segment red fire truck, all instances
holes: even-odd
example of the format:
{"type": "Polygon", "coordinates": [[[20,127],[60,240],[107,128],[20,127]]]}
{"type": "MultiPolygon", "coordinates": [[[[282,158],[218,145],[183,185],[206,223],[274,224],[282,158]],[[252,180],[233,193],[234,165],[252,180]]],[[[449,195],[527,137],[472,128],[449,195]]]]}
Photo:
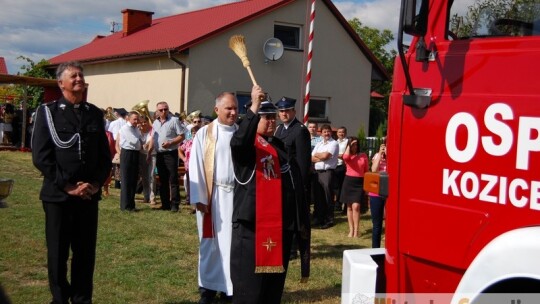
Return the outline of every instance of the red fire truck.
{"type": "Polygon", "coordinates": [[[473,299],[479,295],[494,293],[540,293],[540,4],[538,0],[441,0],[402,0],[398,45],[399,56],[396,60],[388,117],[388,196],[386,204],[385,249],[353,250],[344,254],[343,283],[343,303],[353,303],[360,293],[368,297],[377,292],[396,294],[444,293],[454,295],[451,303],[465,303],[455,295],[464,294],[473,299]],[[384,254],[380,264],[370,268],[377,260],[377,254],[384,254]],[[411,37],[408,49],[403,44],[404,39],[411,37]]]}

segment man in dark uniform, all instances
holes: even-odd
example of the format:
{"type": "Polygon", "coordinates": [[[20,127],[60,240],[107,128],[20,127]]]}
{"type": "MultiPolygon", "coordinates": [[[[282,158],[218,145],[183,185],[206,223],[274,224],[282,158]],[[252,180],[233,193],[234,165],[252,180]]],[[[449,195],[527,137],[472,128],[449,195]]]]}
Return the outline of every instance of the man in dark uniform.
{"type": "Polygon", "coordinates": [[[277,127],[275,136],[285,143],[290,158],[296,161],[300,170],[304,184],[308,184],[311,164],[311,140],[309,132],[303,123],[300,122],[296,117],[295,104],[296,100],[290,98],[284,97],[276,103],[278,109],[279,117],[282,123],[277,127]]]}
{"type": "Polygon", "coordinates": [[[103,114],[97,107],[84,101],[85,84],[82,66],[77,62],[69,62],[58,65],[56,74],[59,86],[63,95],[59,100],[39,107],[36,114],[34,131],[32,139],[32,151],[33,163],[41,172],[44,178],[40,196],[45,214],[46,238],[48,257],[48,271],[49,285],[53,299],[51,303],[92,303],[93,278],[98,220],[98,202],[101,198],[100,189],[111,171],[111,158],[104,128],[103,114]],[[71,265],[71,284],[67,279],[67,265],[70,247],[72,252],[71,265]]]}
{"type": "MultiPolygon", "coordinates": [[[[300,170],[304,192],[304,196],[306,200],[306,210],[302,210],[301,213],[308,217],[310,212],[309,207],[311,189],[310,186],[311,151],[311,140],[309,132],[305,126],[296,117],[295,104],[296,100],[291,98],[283,97],[276,103],[278,109],[279,117],[282,123],[277,127],[275,136],[285,143],[291,161],[296,161],[300,170]]],[[[297,258],[298,241],[295,236],[293,243],[291,253],[291,258],[297,258]]]]}
{"type": "MultiPolygon", "coordinates": [[[[293,235],[295,232],[303,240],[309,240],[309,218],[298,213],[305,208],[304,192],[296,190],[301,186],[302,178],[296,161],[291,161],[284,143],[273,136],[276,125],[276,107],[268,101],[261,102],[259,98],[264,95],[262,89],[256,85],[251,92],[252,103],[231,140],[231,149],[236,180],[234,192],[233,227],[231,249],[231,277],[233,284],[233,303],[280,303],[285,281],[293,235]]],[[[302,260],[302,277],[305,281],[309,275],[309,255],[304,252],[309,250],[309,241],[305,241],[300,248],[301,255],[308,258],[306,261],[302,260]]]]}

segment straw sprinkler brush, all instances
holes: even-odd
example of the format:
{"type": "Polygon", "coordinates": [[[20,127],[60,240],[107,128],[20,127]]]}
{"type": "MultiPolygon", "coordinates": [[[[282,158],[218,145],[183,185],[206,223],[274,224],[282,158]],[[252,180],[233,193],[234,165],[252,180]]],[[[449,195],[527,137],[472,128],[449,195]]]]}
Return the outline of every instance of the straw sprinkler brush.
{"type": "Polygon", "coordinates": [[[253,85],[257,85],[257,83],[250,67],[250,63],[248,58],[247,57],[247,49],[245,44],[245,40],[244,36],[240,35],[235,35],[230,38],[229,43],[229,48],[234,51],[234,52],[241,60],[243,65],[247,70],[252,81],[253,85]]]}

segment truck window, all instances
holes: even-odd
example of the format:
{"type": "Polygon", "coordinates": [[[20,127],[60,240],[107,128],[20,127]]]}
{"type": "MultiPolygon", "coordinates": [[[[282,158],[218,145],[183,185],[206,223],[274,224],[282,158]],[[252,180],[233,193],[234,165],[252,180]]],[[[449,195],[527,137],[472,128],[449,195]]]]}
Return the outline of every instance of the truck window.
{"type": "Polygon", "coordinates": [[[449,30],[448,35],[450,39],[487,38],[502,37],[518,37],[540,35],[540,3],[536,0],[454,0],[450,10],[448,28],[449,30]]]}

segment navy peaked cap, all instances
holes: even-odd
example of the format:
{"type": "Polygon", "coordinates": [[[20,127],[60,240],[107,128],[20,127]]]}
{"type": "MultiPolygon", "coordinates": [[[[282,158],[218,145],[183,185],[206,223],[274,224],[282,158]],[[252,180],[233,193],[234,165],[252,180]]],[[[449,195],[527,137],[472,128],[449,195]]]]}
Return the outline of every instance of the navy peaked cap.
{"type": "Polygon", "coordinates": [[[295,107],[296,99],[289,98],[287,97],[282,97],[276,104],[276,105],[279,110],[283,110],[290,109],[295,107]]]}
{"type": "Polygon", "coordinates": [[[259,109],[258,114],[275,114],[277,113],[277,109],[271,102],[267,101],[263,101],[259,109]]]}

